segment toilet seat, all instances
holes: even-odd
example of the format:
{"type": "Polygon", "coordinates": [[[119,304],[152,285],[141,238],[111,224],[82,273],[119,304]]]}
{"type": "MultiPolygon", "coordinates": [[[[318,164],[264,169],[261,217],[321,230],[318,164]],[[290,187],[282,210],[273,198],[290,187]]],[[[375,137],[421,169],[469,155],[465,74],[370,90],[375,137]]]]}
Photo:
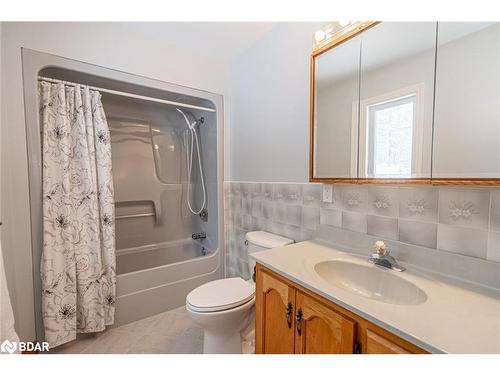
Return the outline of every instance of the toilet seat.
{"type": "Polygon", "coordinates": [[[235,308],[245,304],[254,298],[255,292],[255,286],[239,277],[234,278],[222,279],[209,282],[198,287],[189,293],[186,299],[187,307],[191,310],[197,312],[216,312],[235,308]]]}

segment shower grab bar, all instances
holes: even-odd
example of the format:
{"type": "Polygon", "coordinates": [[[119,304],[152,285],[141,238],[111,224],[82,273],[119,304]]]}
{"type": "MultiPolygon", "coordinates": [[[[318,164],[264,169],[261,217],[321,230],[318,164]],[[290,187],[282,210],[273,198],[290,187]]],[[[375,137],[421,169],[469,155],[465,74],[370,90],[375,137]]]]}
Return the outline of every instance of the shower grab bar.
{"type": "MultiPolygon", "coordinates": [[[[115,90],[85,85],[90,89],[115,95],[128,97],[143,100],[159,103],[173,105],[181,107],[201,110],[211,112],[216,112],[216,110],[212,108],[205,107],[193,105],[172,101],[151,97],[129,93],[115,90]]],[[[40,76],[38,78],[39,81],[44,81],[54,83],[62,83],[68,85],[74,86],[78,85],[77,83],[51,78],[40,76]]]]}
{"type": "Polygon", "coordinates": [[[116,220],[123,219],[134,218],[147,217],[156,216],[156,213],[145,213],[141,214],[135,214],[116,216],[115,218],[116,220]]]}

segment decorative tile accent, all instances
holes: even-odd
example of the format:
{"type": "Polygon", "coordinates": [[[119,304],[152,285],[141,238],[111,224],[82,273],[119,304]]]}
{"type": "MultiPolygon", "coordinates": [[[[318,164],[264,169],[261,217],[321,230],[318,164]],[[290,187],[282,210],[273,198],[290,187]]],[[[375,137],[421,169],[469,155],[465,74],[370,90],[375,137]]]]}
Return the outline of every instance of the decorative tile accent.
{"type": "Polygon", "coordinates": [[[381,187],[371,186],[367,188],[367,211],[377,215],[383,216],[387,216],[398,217],[398,188],[392,187],[381,187]]]}
{"type": "Polygon", "coordinates": [[[343,210],[359,212],[366,212],[366,190],[365,186],[351,185],[338,185],[334,188],[339,189],[341,205],[343,210]]]}
{"type": "Polygon", "coordinates": [[[440,189],[439,206],[439,223],[475,228],[488,229],[489,211],[490,194],[488,190],[471,189],[467,190],[459,190],[443,188],[440,189]]]}
{"type": "Polygon", "coordinates": [[[424,222],[399,219],[399,241],[402,242],[426,247],[431,248],[436,248],[437,242],[437,224],[424,222]]]}
{"type": "Polygon", "coordinates": [[[285,201],[290,204],[302,204],[302,185],[298,184],[285,184],[284,187],[285,197],[285,201]]]}
{"type": "Polygon", "coordinates": [[[232,182],[227,184],[231,185],[230,186],[230,191],[233,196],[240,196],[241,194],[241,184],[237,182],[232,182]]]}
{"type": "Polygon", "coordinates": [[[408,219],[435,222],[437,221],[438,203],[439,190],[435,188],[422,187],[418,188],[402,187],[399,190],[399,217],[408,219]]]}
{"type": "Polygon", "coordinates": [[[321,196],[322,190],[321,192],[322,185],[320,184],[303,184],[302,187],[303,205],[306,206],[315,206],[319,207],[321,203],[321,196]]]}
{"type": "Polygon", "coordinates": [[[274,200],[274,189],[275,185],[273,184],[267,183],[263,183],[261,186],[262,194],[262,198],[265,200],[270,200],[268,201],[274,200]]]}
{"type": "Polygon", "coordinates": [[[488,234],[488,231],[472,228],[458,227],[442,224],[438,224],[437,248],[439,249],[473,257],[486,259],[488,234]]]}
{"type": "Polygon", "coordinates": [[[398,219],[394,218],[385,217],[372,215],[367,215],[367,234],[375,236],[379,236],[386,239],[398,240],[398,219]]]}
{"type": "Polygon", "coordinates": [[[260,195],[261,191],[261,184],[259,183],[251,183],[245,182],[247,183],[241,183],[240,186],[241,191],[243,196],[253,198],[260,195]]]}
{"type": "Polygon", "coordinates": [[[287,192],[285,184],[275,184],[274,187],[273,198],[275,201],[284,202],[286,198],[287,192]]]}

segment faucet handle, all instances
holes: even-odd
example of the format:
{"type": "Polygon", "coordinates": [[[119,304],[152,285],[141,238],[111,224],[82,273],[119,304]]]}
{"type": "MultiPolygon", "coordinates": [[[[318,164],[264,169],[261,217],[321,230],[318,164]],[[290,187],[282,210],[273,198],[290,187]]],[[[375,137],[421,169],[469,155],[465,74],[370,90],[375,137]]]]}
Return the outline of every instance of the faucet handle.
{"type": "Polygon", "coordinates": [[[386,255],[390,252],[386,248],[386,244],[382,241],[380,241],[380,240],[375,242],[374,247],[376,251],[376,252],[379,256],[386,255]]]}

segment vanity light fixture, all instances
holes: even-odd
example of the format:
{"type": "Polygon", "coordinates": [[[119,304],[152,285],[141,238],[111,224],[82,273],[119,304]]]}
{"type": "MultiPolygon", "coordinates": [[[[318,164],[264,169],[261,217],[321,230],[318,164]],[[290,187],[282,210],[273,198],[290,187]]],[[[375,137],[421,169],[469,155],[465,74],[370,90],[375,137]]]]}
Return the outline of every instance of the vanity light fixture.
{"type": "Polygon", "coordinates": [[[320,29],[316,31],[314,35],[314,38],[317,43],[319,43],[325,39],[326,38],[326,34],[324,30],[320,29]]]}
{"type": "Polygon", "coordinates": [[[317,50],[321,48],[327,44],[338,35],[348,33],[365,24],[365,22],[343,20],[339,21],[334,21],[329,23],[325,25],[314,33],[313,42],[313,50],[317,50]]]}
{"type": "Polygon", "coordinates": [[[351,21],[341,20],[343,21],[338,21],[338,23],[341,27],[345,27],[351,24],[353,22],[351,21]]]}

